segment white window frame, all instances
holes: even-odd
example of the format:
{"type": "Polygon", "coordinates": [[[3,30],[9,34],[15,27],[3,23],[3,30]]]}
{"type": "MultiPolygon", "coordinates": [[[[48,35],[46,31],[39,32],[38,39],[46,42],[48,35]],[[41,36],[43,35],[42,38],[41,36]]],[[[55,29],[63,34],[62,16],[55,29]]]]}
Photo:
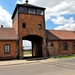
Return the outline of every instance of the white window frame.
{"type": "Polygon", "coordinates": [[[10,45],[9,44],[5,44],[4,47],[4,53],[10,53],[10,45]]]}

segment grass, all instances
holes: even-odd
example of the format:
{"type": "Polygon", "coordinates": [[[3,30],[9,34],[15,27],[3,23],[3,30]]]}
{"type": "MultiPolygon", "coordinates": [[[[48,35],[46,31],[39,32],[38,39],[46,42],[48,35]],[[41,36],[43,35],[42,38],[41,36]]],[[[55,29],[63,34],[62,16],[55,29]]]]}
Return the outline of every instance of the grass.
{"type": "Polygon", "coordinates": [[[71,54],[73,55],[69,55],[59,56],[53,57],[56,58],[71,58],[75,57],[75,54],[71,54]]]}
{"type": "MultiPolygon", "coordinates": [[[[55,59],[60,58],[71,58],[75,57],[75,54],[70,54],[72,55],[66,55],[62,56],[64,55],[60,56],[56,56],[54,57],[55,59]]],[[[31,54],[31,53],[30,49],[29,51],[23,51],[23,55],[27,55],[31,54]]]]}
{"type": "Polygon", "coordinates": [[[26,55],[31,54],[31,51],[23,51],[23,55],[26,55]]]}

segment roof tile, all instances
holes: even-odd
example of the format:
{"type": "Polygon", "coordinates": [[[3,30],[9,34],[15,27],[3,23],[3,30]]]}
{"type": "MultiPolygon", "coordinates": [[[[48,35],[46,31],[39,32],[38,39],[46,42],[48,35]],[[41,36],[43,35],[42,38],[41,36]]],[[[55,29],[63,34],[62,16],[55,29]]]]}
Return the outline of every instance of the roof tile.
{"type": "Polygon", "coordinates": [[[46,30],[46,35],[49,40],[75,40],[75,32],[73,31],[60,30],[46,30]]]}
{"type": "Polygon", "coordinates": [[[0,28],[0,40],[18,40],[18,35],[17,37],[16,32],[14,28],[0,28]]]}

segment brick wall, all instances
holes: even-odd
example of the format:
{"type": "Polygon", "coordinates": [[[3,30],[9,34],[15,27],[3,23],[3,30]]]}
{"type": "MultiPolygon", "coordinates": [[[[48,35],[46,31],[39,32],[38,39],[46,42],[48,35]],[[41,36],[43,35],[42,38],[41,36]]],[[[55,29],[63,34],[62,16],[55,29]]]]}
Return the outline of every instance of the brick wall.
{"type": "Polygon", "coordinates": [[[66,41],[62,41],[58,42],[59,49],[58,50],[60,55],[73,54],[75,54],[75,50],[73,48],[73,42],[75,42],[75,41],[72,41],[68,40],[66,41]],[[68,47],[68,49],[66,50],[64,50],[63,45],[65,43],[67,43],[68,47]]]}
{"type": "Polygon", "coordinates": [[[19,35],[22,37],[28,35],[37,35],[42,37],[46,34],[43,33],[45,33],[45,29],[44,25],[45,27],[44,22],[44,16],[33,15],[27,14],[19,14],[19,35]],[[26,23],[26,28],[22,28],[22,23],[26,23]],[[41,24],[42,25],[42,29],[40,29],[38,28],[38,24],[41,24]]]}
{"type": "Polygon", "coordinates": [[[17,56],[17,51],[18,53],[17,48],[17,42],[15,41],[0,41],[0,55],[1,57],[5,57],[12,56],[12,58],[16,58],[17,56]],[[5,44],[9,44],[10,46],[10,53],[8,53],[8,54],[4,52],[4,46],[5,44]]]}
{"type": "Polygon", "coordinates": [[[48,52],[49,56],[55,56],[62,55],[75,54],[75,50],[73,48],[73,42],[75,42],[75,41],[72,41],[68,40],[66,41],[48,41],[48,52]],[[68,50],[64,50],[63,45],[65,43],[67,43],[68,46],[68,50]],[[53,44],[53,46],[50,45],[53,44]]]}
{"type": "MultiPolygon", "coordinates": [[[[25,37],[31,35],[35,35],[43,38],[42,45],[41,43],[42,47],[42,53],[43,51],[43,50],[46,44],[45,41],[45,26],[44,22],[45,24],[44,20],[44,16],[35,15],[27,14],[19,14],[18,19],[19,17],[19,40],[20,54],[21,59],[23,55],[21,48],[22,50],[22,37],[25,37]],[[26,28],[22,28],[22,23],[26,23],[26,28]],[[41,24],[42,28],[43,29],[39,29],[38,27],[38,24],[41,24]]],[[[45,54],[46,53],[43,53],[43,57],[45,54]]],[[[37,40],[37,39],[36,38],[36,40],[37,40]]],[[[45,50],[44,49],[44,51],[45,51],[45,50]]]]}
{"type": "Polygon", "coordinates": [[[58,55],[58,41],[48,41],[48,55],[50,56],[54,56],[58,55]]]}
{"type": "Polygon", "coordinates": [[[17,34],[18,36],[18,11],[12,21],[12,27],[15,28],[17,34]]]}

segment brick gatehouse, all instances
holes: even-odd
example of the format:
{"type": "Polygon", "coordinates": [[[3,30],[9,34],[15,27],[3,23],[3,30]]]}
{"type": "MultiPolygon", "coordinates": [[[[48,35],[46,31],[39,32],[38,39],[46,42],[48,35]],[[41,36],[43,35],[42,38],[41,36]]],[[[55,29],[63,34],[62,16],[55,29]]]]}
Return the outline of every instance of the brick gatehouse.
{"type": "Polygon", "coordinates": [[[75,32],[71,31],[57,30],[46,30],[45,27],[45,8],[36,6],[34,5],[28,4],[28,1],[26,0],[26,3],[22,4],[17,4],[13,13],[12,18],[12,28],[4,28],[3,25],[1,25],[0,30],[0,59],[5,58],[3,59],[7,58],[11,58],[15,59],[19,58],[22,59],[23,57],[23,49],[22,51],[23,45],[22,40],[28,40],[32,42],[32,56],[35,57],[40,57],[55,56],[59,55],[74,54],[75,52],[75,32]]]}

